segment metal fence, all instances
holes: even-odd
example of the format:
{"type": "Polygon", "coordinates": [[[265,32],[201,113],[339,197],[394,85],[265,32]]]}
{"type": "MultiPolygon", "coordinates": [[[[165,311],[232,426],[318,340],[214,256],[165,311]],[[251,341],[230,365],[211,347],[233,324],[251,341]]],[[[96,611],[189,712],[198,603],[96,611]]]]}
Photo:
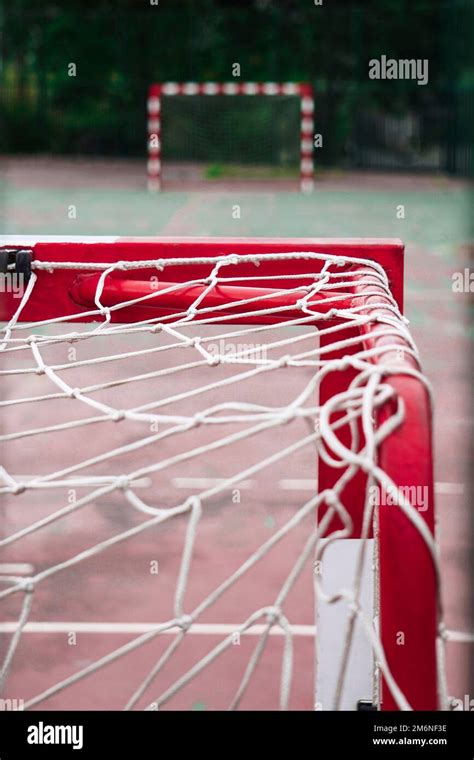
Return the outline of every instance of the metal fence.
{"type": "MultiPolygon", "coordinates": [[[[473,147],[474,114],[473,101],[474,89],[432,93],[426,103],[416,104],[397,113],[374,103],[367,88],[357,83],[337,90],[321,91],[315,82],[315,132],[322,135],[322,146],[315,149],[315,167],[335,167],[378,170],[439,172],[462,176],[472,175],[474,166],[473,147]]],[[[20,93],[16,88],[7,87],[0,91],[0,153],[43,153],[137,157],[146,155],[146,85],[140,85],[125,98],[119,93],[88,85],[76,85],[61,96],[50,93],[46,82],[41,87],[27,88],[20,93]]]]}
{"type": "Polygon", "coordinates": [[[426,103],[395,113],[372,104],[363,89],[351,89],[350,95],[343,93],[316,94],[315,130],[323,135],[323,148],[316,156],[316,161],[325,166],[392,171],[446,173],[462,176],[473,175],[474,165],[473,145],[474,141],[473,89],[438,94],[426,103]]]}

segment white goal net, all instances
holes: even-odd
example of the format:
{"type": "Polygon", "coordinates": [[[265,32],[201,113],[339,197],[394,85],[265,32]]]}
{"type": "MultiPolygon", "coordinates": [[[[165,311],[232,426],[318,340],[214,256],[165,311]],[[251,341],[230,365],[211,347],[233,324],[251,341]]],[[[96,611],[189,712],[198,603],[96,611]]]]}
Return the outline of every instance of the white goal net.
{"type": "MultiPolygon", "coordinates": [[[[389,694],[399,709],[413,707],[380,630],[380,589],[377,525],[381,494],[391,493],[395,509],[420,537],[437,579],[439,571],[434,537],[413,497],[380,463],[380,448],[404,426],[406,410],[389,381],[393,375],[414,378],[426,392],[428,384],[418,368],[418,353],[391,291],[385,270],[374,261],[310,252],[246,256],[230,252],[198,260],[206,276],[188,276],[197,259],[177,258],[146,261],[89,262],[33,260],[31,277],[2,333],[0,368],[3,464],[0,470],[3,561],[13,568],[0,575],[2,662],[0,685],[5,696],[25,696],[25,708],[122,707],[127,709],[198,708],[355,708],[364,700],[377,708],[389,694]],[[70,311],[58,317],[23,321],[31,304],[40,304],[45,278],[83,275],[70,311]],[[355,537],[352,504],[344,502],[350,485],[364,476],[359,534],[355,537]],[[292,264],[304,260],[315,267],[311,274],[268,274],[268,263],[292,264]],[[336,473],[332,483],[318,489],[316,461],[336,473]],[[321,401],[320,393],[333,379],[338,392],[321,401]],[[251,265],[254,274],[239,275],[240,264],[251,265]],[[343,557],[353,538],[355,544],[345,567],[343,557]],[[339,376],[349,370],[347,386],[342,390],[339,376]],[[14,567],[29,562],[30,570],[19,574],[14,567]],[[170,267],[180,280],[166,278],[170,267]]],[[[444,631],[437,606],[438,672],[442,701],[446,699],[439,659],[444,631]]]]}

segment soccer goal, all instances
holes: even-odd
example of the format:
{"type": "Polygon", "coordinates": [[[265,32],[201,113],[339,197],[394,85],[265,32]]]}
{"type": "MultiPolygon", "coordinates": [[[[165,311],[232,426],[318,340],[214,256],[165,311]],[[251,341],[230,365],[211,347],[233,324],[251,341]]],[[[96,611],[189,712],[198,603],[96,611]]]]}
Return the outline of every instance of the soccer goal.
{"type": "Polygon", "coordinates": [[[226,709],[436,709],[444,707],[438,561],[435,543],[430,390],[403,313],[403,244],[394,240],[251,239],[18,239],[5,241],[0,251],[1,276],[10,283],[0,304],[3,464],[0,469],[2,573],[0,577],[1,696],[25,699],[25,708],[226,709]]]}
{"type": "Polygon", "coordinates": [[[158,191],[167,187],[172,189],[213,187],[219,181],[219,186],[268,187],[299,188],[303,192],[310,192],[313,188],[314,103],[312,85],[305,83],[225,83],[167,82],[150,86],[148,101],[148,186],[151,191],[158,191]]]}

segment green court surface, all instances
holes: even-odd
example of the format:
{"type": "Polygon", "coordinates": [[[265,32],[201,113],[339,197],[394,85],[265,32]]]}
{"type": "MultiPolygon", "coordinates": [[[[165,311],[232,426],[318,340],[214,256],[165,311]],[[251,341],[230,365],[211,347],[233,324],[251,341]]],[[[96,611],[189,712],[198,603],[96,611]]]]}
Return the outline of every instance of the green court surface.
{"type": "Polygon", "coordinates": [[[140,162],[74,161],[44,158],[37,160],[27,157],[0,165],[0,233],[5,234],[125,235],[326,236],[349,237],[400,237],[408,244],[414,243],[428,246],[432,255],[453,256],[457,245],[469,242],[470,192],[465,183],[440,177],[359,173],[318,173],[315,192],[307,197],[297,192],[244,192],[216,185],[215,189],[198,192],[168,192],[149,194],[145,188],[144,168],[140,162]]]}

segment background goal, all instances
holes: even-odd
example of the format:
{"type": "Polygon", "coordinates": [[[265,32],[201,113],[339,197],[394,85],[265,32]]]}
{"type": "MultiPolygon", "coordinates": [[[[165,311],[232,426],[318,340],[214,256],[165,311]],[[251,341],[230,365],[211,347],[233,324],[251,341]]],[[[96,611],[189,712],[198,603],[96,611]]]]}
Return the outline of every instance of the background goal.
{"type": "Polygon", "coordinates": [[[214,180],[251,186],[255,183],[281,181],[283,187],[298,187],[303,192],[311,192],[313,184],[314,99],[311,85],[296,83],[167,83],[151,85],[148,101],[148,188],[153,191],[171,187],[204,186],[214,180]]]}

